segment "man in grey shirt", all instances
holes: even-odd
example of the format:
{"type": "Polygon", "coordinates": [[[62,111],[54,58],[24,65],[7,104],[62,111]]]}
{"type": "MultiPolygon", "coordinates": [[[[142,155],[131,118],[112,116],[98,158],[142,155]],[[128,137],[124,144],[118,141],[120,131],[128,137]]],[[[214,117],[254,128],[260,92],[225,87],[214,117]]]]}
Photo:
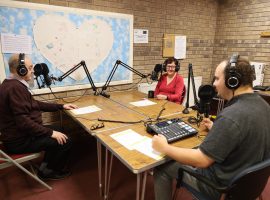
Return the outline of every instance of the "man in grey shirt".
{"type": "MultiPolygon", "coordinates": [[[[270,106],[258,95],[253,93],[252,85],[254,73],[249,61],[238,56],[234,56],[228,61],[221,62],[217,67],[215,73],[214,87],[218,93],[218,96],[228,101],[225,108],[217,117],[214,123],[208,119],[204,119],[203,123],[210,131],[198,149],[187,149],[175,147],[167,143],[166,138],[161,135],[154,136],[152,144],[153,148],[158,151],[165,154],[175,160],[156,168],[154,174],[155,192],[156,200],[167,200],[172,198],[172,180],[177,177],[179,165],[188,165],[194,167],[197,172],[209,178],[215,183],[220,183],[226,185],[233,177],[244,169],[257,163],[270,158],[270,125],[269,121],[270,115],[270,106]]],[[[209,196],[209,199],[219,199],[221,194],[185,173],[184,172],[182,181],[192,187],[196,190],[209,196]]]]}

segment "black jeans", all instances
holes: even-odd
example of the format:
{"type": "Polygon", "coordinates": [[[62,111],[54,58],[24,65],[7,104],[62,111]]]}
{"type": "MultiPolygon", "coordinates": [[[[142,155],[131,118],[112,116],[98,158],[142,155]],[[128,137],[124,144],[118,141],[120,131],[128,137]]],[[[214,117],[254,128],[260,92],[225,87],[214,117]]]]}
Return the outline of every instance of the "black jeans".
{"type": "Polygon", "coordinates": [[[52,136],[43,135],[41,136],[34,136],[14,141],[6,143],[4,145],[7,151],[7,152],[12,153],[18,154],[23,153],[34,153],[38,152],[45,151],[44,160],[42,161],[48,163],[47,167],[52,170],[59,171],[63,169],[66,165],[68,160],[71,148],[71,140],[69,139],[68,138],[66,143],[62,145],[58,144],[57,140],[51,137],[52,136]]]}

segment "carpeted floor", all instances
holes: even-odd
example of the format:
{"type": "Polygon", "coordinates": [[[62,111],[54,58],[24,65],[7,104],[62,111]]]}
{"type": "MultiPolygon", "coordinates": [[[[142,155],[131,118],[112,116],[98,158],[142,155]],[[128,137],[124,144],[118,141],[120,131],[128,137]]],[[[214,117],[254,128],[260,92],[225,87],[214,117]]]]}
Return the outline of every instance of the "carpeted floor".
{"type": "MultiPolygon", "coordinates": [[[[53,187],[52,191],[47,190],[33,179],[16,168],[12,167],[0,171],[0,200],[47,200],[51,199],[56,200],[98,200],[102,199],[99,194],[98,183],[97,161],[96,148],[96,142],[94,138],[85,134],[74,138],[73,153],[72,151],[70,166],[72,170],[72,175],[64,180],[58,181],[48,181],[47,183],[53,187]]],[[[135,200],[136,188],[136,176],[131,172],[119,161],[115,157],[113,165],[110,192],[110,200],[135,200]]],[[[153,179],[151,175],[149,175],[147,181],[145,200],[154,200],[153,183],[153,179]]],[[[178,199],[188,200],[192,200],[191,194],[183,190],[178,193],[178,199]]],[[[270,200],[270,180],[263,194],[264,200],[270,200]]]]}

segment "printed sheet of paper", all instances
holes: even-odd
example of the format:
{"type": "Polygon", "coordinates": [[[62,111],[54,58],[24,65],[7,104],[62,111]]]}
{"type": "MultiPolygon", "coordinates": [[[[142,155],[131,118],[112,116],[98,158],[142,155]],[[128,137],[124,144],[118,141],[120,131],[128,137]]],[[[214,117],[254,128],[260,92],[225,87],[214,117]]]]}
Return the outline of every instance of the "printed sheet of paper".
{"type": "Polygon", "coordinates": [[[91,113],[96,112],[101,110],[100,108],[94,105],[90,106],[89,106],[76,109],[71,110],[71,112],[72,112],[76,115],[91,113]]]}
{"type": "Polygon", "coordinates": [[[143,100],[134,102],[130,102],[130,104],[131,104],[138,107],[148,106],[156,104],[156,103],[151,101],[147,99],[145,99],[143,100]]]}
{"type": "Polygon", "coordinates": [[[110,135],[111,137],[125,147],[130,150],[136,150],[156,160],[158,160],[164,157],[162,154],[152,149],[152,139],[148,137],[144,136],[141,135],[131,129],[129,129],[127,130],[110,135]]]}
{"type": "Polygon", "coordinates": [[[130,129],[129,129],[127,130],[110,135],[111,137],[122,145],[126,147],[127,149],[132,150],[134,149],[134,144],[135,144],[144,138],[142,136],[134,131],[130,129]]]}
{"type": "Polygon", "coordinates": [[[159,160],[165,156],[159,152],[155,151],[152,147],[152,139],[148,137],[144,136],[143,139],[138,142],[134,145],[134,149],[135,149],[140,152],[156,160],[159,160]]]}

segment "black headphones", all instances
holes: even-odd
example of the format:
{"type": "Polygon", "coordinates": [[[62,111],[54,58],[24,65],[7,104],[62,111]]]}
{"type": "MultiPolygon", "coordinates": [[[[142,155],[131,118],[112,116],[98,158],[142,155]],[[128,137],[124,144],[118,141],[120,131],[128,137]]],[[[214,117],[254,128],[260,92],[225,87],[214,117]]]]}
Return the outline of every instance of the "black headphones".
{"type": "Polygon", "coordinates": [[[180,69],[180,63],[177,59],[173,57],[174,58],[169,58],[164,61],[163,66],[163,71],[166,72],[166,68],[167,64],[170,64],[168,62],[172,60],[172,62],[174,62],[176,66],[175,68],[175,72],[178,72],[180,69]]]}
{"type": "Polygon", "coordinates": [[[237,63],[239,56],[238,54],[233,54],[235,55],[232,55],[228,63],[228,64],[225,69],[225,84],[227,88],[232,89],[237,89],[241,84],[241,79],[242,75],[238,72],[237,71],[237,63]]]}
{"type": "Polygon", "coordinates": [[[25,65],[25,55],[24,53],[20,53],[19,56],[19,64],[17,68],[17,71],[18,75],[23,76],[25,76],[28,72],[28,70],[25,65]]]}

